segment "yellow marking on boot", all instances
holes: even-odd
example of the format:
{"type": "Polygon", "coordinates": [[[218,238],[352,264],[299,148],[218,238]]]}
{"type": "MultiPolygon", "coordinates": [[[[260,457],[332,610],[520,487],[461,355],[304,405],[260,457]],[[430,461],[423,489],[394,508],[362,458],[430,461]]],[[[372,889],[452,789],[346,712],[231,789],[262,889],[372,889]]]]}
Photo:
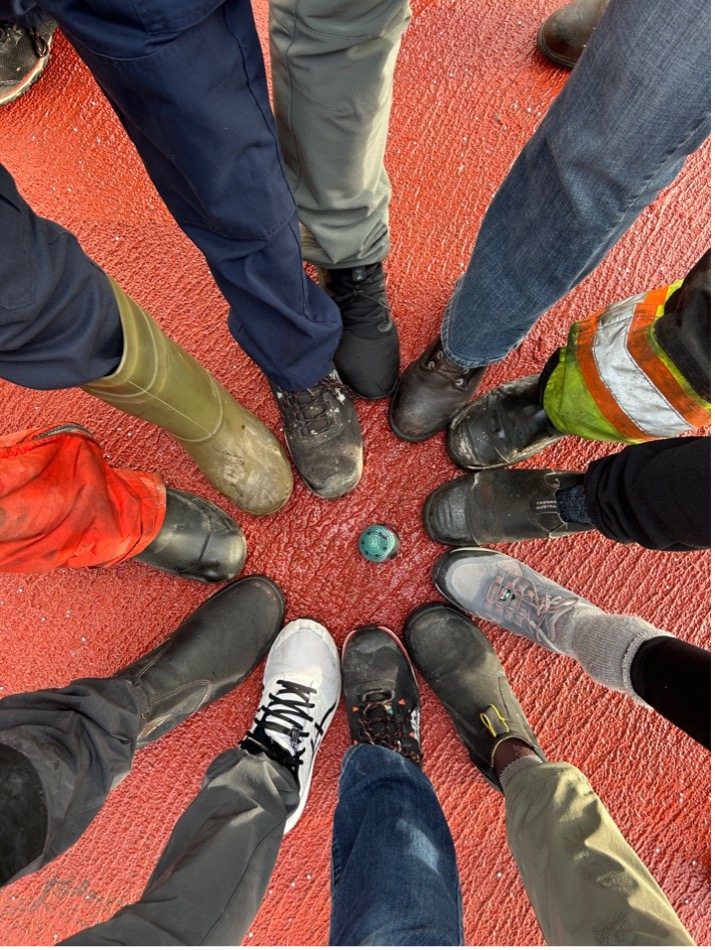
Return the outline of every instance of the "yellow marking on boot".
{"type": "MultiPolygon", "coordinates": [[[[493,738],[497,738],[497,734],[490,720],[487,712],[482,712],[480,715],[480,719],[482,723],[493,738]]],[[[491,704],[488,708],[489,709],[493,710],[498,720],[503,724],[506,732],[511,732],[507,720],[502,715],[495,705],[491,704]]]]}

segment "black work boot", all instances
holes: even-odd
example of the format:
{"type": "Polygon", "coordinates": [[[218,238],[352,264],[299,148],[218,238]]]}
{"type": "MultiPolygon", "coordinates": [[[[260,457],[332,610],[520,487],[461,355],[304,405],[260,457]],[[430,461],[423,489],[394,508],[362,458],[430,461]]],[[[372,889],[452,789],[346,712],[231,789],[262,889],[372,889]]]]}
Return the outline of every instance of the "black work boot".
{"type": "Polygon", "coordinates": [[[484,366],[466,370],[445,356],[439,335],[417,360],[410,364],[400,379],[390,405],[389,419],[392,430],[399,438],[411,442],[423,441],[447,426],[455,414],[468,404],[485,371],[484,366]]]}
{"type": "Polygon", "coordinates": [[[539,49],[544,56],[557,65],[570,69],[574,67],[608,6],[609,0],[573,0],[557,10],[543,23],[538,32],[537,41],[539,49]]]}
{"type": "Polygon", "coordinates": [[[406,622],[405,639],[410,656],[447,711],[473,762],[492,786],[501,792],[494,765],[494,757],[498,746],[507,739],[519,739],[527,745],[545,762],[546,758],[510,686],[500,661],[489,641],[478,627],[461,611],[442,603],[432,603],[421,606],[411,613],[406,622]]]}
{"type": "Polygon", "coordinates": [[[369,265],[335,269],[317,268],[321,285],[340,309],[344,331],[334,357],[334,362],[341,379],[360,397],[371,400],[377,400],[389,397],[397,384],[400,362],[398,332],[392,316],[385,288],[385,275],[382,262],[369,265]]]}
{"type": "Polygon", "coordinates": [[[342,655],[343,685],[349,728],[353,744],[365,743],[382,746],[398,753],[420,766],[423,758],[420,741],[420,704],[417,684],[410,660],[396,635],[386,627],[372,625],[358,628],[349,634],[344,644],[342,655]]]}
{"type": "Polygon", "coordinates": [[[191,715],[236,687],[256,668],[280,630],[285,607],[284,595],[279,587],[266,576],[252,575],[238,580],[218,591],[185,620],[164,642],[134,663],[115,674],[113,678],[130,680],[143,695],[146,704],[142,716],[144,724],[138,736],[138,750],[177,726],[191,715]]]}
{"type": "Polygon", "coordinates": [[[0,106],[13,102],[27,91],[40,76],[49,61],[53,33],[57,26],[56,22],[50,19],[35,27],[23,27],[0,18],[0,106]]]}
{"type": "Polygon", "coordinates": [[[507,383],[481,396],[459,413],[452,421],[447,432],[447,450],[454,463],[465,469],[480,470],[507,466],[532,456],[565,436],[552,425],[540,401],[540,376],[534,375],[507,383]]]}
{"type": "Polygon", "coordinates": [[[507,469],[481,472],[460,477],[438,488],[428,497],[423,510],[423,523],[430,538],[443,544],[456,546],[504,543],[533,539],[553,539],[584,531],[593,530],[593,524],[564,521],[559,512],[557,493],[582,484],[583,474],[561,471],[507,469]]]}
{"type": "Polygon", "coordinates": [[[240,573],[246,558],[245,538],[239,525],[223,510],[203,497],[168,487],[166,497],[166,514],[160,531],[147,548],[133,558],[160,570],[193,580],[208,582],[219,582],[228,580],[240,573]]]}
{"type": "Polygon", "coordinates": [[[279,408],[284,426],[286,441],[298,472],[311,490],[320,497],[330,499],[341,497],[357,485],[362,473],[363,462],[361,433],[356,411],[348,392],[335,370],[314,386],[295,392],[284,390],[271,383],[279,408]]]}

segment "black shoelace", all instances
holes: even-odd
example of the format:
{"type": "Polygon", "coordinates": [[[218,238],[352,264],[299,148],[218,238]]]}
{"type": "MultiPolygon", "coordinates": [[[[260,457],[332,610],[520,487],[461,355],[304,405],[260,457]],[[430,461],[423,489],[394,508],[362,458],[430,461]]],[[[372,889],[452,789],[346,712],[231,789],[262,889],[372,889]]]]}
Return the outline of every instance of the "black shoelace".
{"type": "Polygon", "coordinates": [[[362,740],[370,744],[382,746],[395,751],[419,765],[422,759],[416,737],[412,728],[411,717],[407,707],[386,698],[375,698],[364,703],[358,714],[362,740]]]}
{"type": "Polygon", "coordinates": [[[315,703],[310,702],[310,696],[316,693],[316,689],[287,680],[278,680],[278,688],[275,693],[270,693],[267,705],[260,707],[252,733],[257,733],[256,740],[260,742],[261,732],[270,739],[269,732],[285,734],[289,737],[295,765],[302,764],[302,757],[305,750],[303,741],[309,736],[309,732],[303,728],[306,723],[312,723],[320,730],[320,726],[314,721],[310,710],[315,709],[315,703]]]}
{"type": "Polygon", "coordinates": [[[379,265],[372,270],[366,267],[364,280],[355,280],[350,273],[333,276],[330,287],[331,295],[341,311],[344,305],[349,303],[350,325],[364,324],[368,325],[379,324],[389,324],[391,313],[385,296],[384,275],[379,265]],[[376,320],[376,306],[380,308],[380,318],[376,320]]]}

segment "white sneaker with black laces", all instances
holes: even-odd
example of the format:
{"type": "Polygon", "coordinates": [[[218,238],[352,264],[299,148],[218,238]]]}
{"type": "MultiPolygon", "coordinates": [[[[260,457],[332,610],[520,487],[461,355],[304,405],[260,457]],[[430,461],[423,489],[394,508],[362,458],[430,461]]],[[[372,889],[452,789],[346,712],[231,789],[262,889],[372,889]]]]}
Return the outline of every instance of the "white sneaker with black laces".
{"type": "Polygon", "coordinates": [[[270,756],[289,768],[296,778],[299,788],[299,804],[286,821],[285,835],[296,825],[306,804],[317,751],[337,709],[341,685],[340,660],[336,646],[328,630],[318,622],[308,619],[297,619],[286,625],[273,643],[267,658],[263,682],[263,693],[254,722],[244,742],[252,740],[270,756]]]}

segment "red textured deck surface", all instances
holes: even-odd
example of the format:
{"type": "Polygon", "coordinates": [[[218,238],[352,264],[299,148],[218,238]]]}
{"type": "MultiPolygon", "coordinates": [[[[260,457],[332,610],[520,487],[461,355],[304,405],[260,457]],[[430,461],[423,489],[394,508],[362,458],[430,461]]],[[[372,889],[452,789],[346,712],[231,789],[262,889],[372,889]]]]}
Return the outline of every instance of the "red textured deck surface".
{"type": "MultiPolygon", "coordinates": [[[[488,201],[567,76],[542,60],[534,47],[535,30],[554,5],[541,0],[513,5],[505,0],[418,0],[398,66],[388,160],[394,186],[389,282],[403,344],[403,364],[417,355],[436,330],[453,282],[464,267],[488,201]]],[[[60,35],[46,76],[25,98],[0,111],[1,157],[36,210],[76,231],[87,251],[276,432],[279,418],[264,378],[232,341],[225,327],[226,306],[197,251],[181,234],[150,185],[133,149],[93,81],[60,35]]],[[[573,663],[486,626],[549,757],[569,760],[584,770],[625,834],[654,874],[698,943],[710,943],[709,756],[657,715],[590,682],[573,663]]],[[[238,513],[250,546],[246,570],[273,576],[286,590],[289,620],[306,613],[324,621],[340,645],[351,626],[376,621],[399,629],[408,611],[434,596],[429,570],[442,548],[425,537],[420,521],[421,503],[432,488],[456,474],[439,437],[417,446],[399,442],[388,429],[386,404],[358,404],[365,437],[365,476],[351,496],[336,502],[319,501],[299,482],[286,510],[265,521],[238,513]],[[403,542],[399,559],[383,567],[359,559],[355,538],[373,520],[396,524],[403,542]]],[[[50,944],[106,917],[139,894],[177,818],[196,793],[209,760],[243,735],[260,694],[259,672],[246,685],[139,755],[133,770],[77,845],[49,867],[0,893],[0,942],[7,944],[50,944]]],[[[157,642],[211,591],[129,563],[110,570],[0,576],[0,687],[4,693],[63,685],[76,676],[107,675],[157,642]]],[[[529,946],[543,942],[504,839],[504,802],[475,772],[436,699],[423,687],[424,759],[455,837],[463,885],[467,943],[529,946]]],[[[519,351],[488,375],[486,387],[538,370],[574,317],[685,273],[708,244],[709,156],[700,153],[589,279],[543,319],[519,351]]],[[[611,611],[634,612],[692,642],[708,647],[709,559],[707,554],[671,555],[618,546],[594,534],[555,542],[514,545],[507,550],[611,611]]],[[[246,941],[254,945],[325,944],[328,935],[330,833],[340,761],[349,739],[344,714],[338,714],[319,757],[307,812],[283,846],[267,897],[246,941]]],[[[94,430],[112,461],[125,466],[157,468],[171,484],[222,500],[168,436],[77,391],[41,394],[0,382],[4,431],[72,419],[94,430]]],[[[538,463],[579,469],[609,449],[571,438],[545,452],[538,463]]],[[[395,874],[410,873],[396,853],[395,874]]],[[[265,33],[264,3],[256,11],[265,33]]]]}

